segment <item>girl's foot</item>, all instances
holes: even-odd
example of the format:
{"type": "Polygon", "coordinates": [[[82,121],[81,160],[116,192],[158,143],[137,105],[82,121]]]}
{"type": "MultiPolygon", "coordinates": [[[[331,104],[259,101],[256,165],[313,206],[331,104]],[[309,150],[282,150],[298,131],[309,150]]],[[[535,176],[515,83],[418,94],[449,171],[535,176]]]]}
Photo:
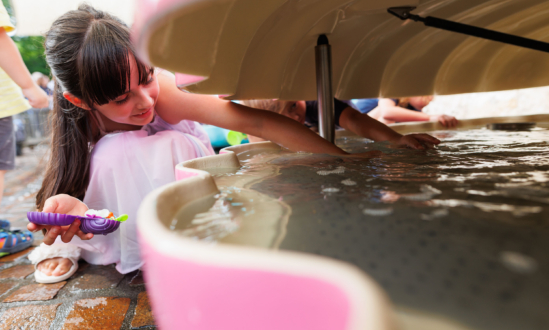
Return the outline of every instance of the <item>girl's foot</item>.
{"type": "Polygon", "coordinates": [[[38,264],[36,268],[44,274],[48,276],[61,276],[65,274],[70,270],[73,265],[72,261],[67,258],[57,257],[55,258],[47,259],[42,261],[38,264]]]}
{"type": "Polygon", "coordinates": [[[28,257],[35,266],[36,270],[34,274],[35,280],[38,283],[57,283],[68,279],[78,270],[78,261],[80,257],[81,249],[73,245],[61,243],[51,245],[51,246],[41,243],[39,247],[33,250],[28,257]]]}

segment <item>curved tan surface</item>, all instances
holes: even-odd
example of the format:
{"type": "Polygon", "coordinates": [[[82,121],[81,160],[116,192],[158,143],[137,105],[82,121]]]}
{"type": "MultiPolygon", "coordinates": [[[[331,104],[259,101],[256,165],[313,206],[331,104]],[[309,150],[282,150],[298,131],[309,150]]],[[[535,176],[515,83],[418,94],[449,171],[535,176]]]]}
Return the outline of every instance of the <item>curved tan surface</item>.
{"type": "Polygon", "coordinates": [[[134,35],[140,54],[154,65],[193,76],[184,76],[180,82],[190,84],[183,88],[191,92],[207,94],[227,94],[233,99],[279,98],[286,100],[316,99],[314,48],[319,34],[327,34],[332,45],[333,69],[333,84],[335,96],[341,99],[463,93],[493,91],[549,85],[549,54],[426,27],[422,24],[401,20],[387,13],[386,8],[397,6],[418,6],[412,13],[424,16],[432,16],[543,41],[549,41],[549,2],[541,0],[307,0],[300,1],[280,0],[208,0],[200,1],[178,0],[140,0],[134,35]]]}

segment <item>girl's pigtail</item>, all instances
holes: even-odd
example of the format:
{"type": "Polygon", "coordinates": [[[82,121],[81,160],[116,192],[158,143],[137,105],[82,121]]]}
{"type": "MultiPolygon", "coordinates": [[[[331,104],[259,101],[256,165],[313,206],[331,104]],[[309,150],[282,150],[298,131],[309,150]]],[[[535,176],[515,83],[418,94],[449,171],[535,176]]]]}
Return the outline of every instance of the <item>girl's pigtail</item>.
{"type": "Polygon", "coordinates": [[[89,170],[91,145],[90,141],[94,141],[88,111],[78,108],[64,98],[62,91],[57,82],[55,83],[53,108],[49,119],[51,130],[51,153],[42,186],[37,195],[36,204],[38,210],[42,210],[46,199],[57,194],[67,194],[82,200],[85,194],[89,179],[89,170]]]}

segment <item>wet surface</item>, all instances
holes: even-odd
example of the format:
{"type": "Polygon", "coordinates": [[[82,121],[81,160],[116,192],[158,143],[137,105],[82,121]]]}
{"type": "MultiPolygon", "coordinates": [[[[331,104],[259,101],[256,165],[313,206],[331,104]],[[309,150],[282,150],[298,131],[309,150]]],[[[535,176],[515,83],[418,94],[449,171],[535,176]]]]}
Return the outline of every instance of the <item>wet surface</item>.
{"type": "Polygon", "coordinates": [[[31,284],[21,287],[14,292],[2,301],[6,303],[26,301],[39,301],[50,300],[55,297],[61,288],[68,282],[64,281],[53,284],[31,284]]]}
{"type": "Polygon", "coordinates": [[[0,296],[1,296],[8,292],[12,289],[16,287],[18,284],[17,282],[11,281],[9,282],[0,282],[0,296]]]}
{"type": "MultiPolygon", "coordinates": [[[[266,167],[277,167],[273,174],[246,187],[291,206],[291,215],[279,248],[327,256],[355,264],[378,281],[397,305],[437,314],[474,329],[549,329],[549,316],[546,312],[549,305],[549,241],[549,131],[541,129],[516,132],[480,130],[435,132],[444,142],[437,150],[421,151],[394,148],[382,143],[369,143],[365,139],[350,138],[337,141],[344,149],[354,152],[381,150],[384,155],[369,160],[313,155],[280,153],[278,158],[273,159],[261,154],[250,155],[241,170],[228,176],[217,175],[218,185],[232,176],[258,175],[266,167]]],[[[247,221],[258,221],[258,218],[232,216],[232,222],[241,225],[247,221]]],[[[226,202],[227,211],[233,212],[238,207],[226,202]]],[[[247,212],[261,207],[253,204],[246,206],[247,212]]]]}
{"type": "Polygon", "coordinates": [[[6,279],[10,278],[15,279],[23,279],[34,272],[34,268],[33,265],[18,265],[0,271],[0,279],[6,279]]]}
{"type": "Polygon", "coordinates": [[[60,304],[53,304],[49,305],[30,305],[11,308],[6,311],[5,312],[0,319],[0,329],[22,329],[45,330],[49,329],[55,317],[57,309],[59,308],[60,304]]]}
{"type": "Polygon", "coordinates": [[[124,277],[124,275],[119,273],[113,266],[106,266],[102,267],[88,267],[82,272],[78,274],[75,274],[75,279],[73,280],[68,288],[71,292],[78,292],[82,290],[95,290],[113,288],[117,286],[124,277]]]}
{"type": "MultiPolygon", "coordinates": [[[[4,194],[0,206],[0,219],[9,220],[13,228],[26,228],[27,223],[26,212],[36,210],[35,203],[36,194],[40,188],[42,181],[49,149],[46,145],[39,145],[33,149],[25,148],[22,156],[16,157],[16,166],[15,170],[6,172],[5,179],[4,194]]],[[[42,238],[41,233],[37,238],[42,238]]]]}
{"type": "Polygon", "coordinates": [[[131,327],[134,328],[141,328],[147,326],[154,325],[154,321],[150,305],[149,298],[146,292],[141,292],[138,297],[138,300],[134,319],[132,320],[131,327]]]}
{"type": "Polygon", "coordinates": [[[5,256],[1,258],[0,259],[0,263],[6,263],[14,261],[17,261],[27,256],[34,248],[35,247],[31,247],[22,251],[5,256]]]}
{"type": "Polygon", "coordinates": [[[125,315],[129,307],[131,299],[127,298],[113,297],[98,297],[96,298],[84,299],[76,301],[64,324],[62,329],[66,330],[73,329],[77,330],[84,329],[120,329],[124,320],[125,315]]]}

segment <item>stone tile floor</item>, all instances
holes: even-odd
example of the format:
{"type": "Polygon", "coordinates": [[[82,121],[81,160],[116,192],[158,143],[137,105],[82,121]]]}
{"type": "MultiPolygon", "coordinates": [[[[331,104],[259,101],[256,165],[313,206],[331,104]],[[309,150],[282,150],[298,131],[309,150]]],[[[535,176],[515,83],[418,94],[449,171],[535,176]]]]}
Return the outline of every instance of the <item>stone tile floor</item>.
{"type": "MultiPolygon", "coordinates": [[[[72,329],[156,329],[152,315],[141,271],[124,275],[117,272],[113,265],[105,266],[89,265],[81,260],[78,272],[66,281],[54,284],[36,284],[33,274],[34,269],[27,257],[34,247],[24,251],[0,258],[0,330],[23,329],[41,330],[72,329]]],[[[27,223],[26,212],[35,209],[35,197],[42,181],[48,149],[46,146],[37,146],[33,150],[25,149],[23,156],[17,158],[15,170],[7,173],[5,184],[4,197],[0,206],[0,219],[8,219],[14,228],[25,228],[27,223]]],[[[35,247],[41,242],[41,234],[35,234],[35,247]]]]}

